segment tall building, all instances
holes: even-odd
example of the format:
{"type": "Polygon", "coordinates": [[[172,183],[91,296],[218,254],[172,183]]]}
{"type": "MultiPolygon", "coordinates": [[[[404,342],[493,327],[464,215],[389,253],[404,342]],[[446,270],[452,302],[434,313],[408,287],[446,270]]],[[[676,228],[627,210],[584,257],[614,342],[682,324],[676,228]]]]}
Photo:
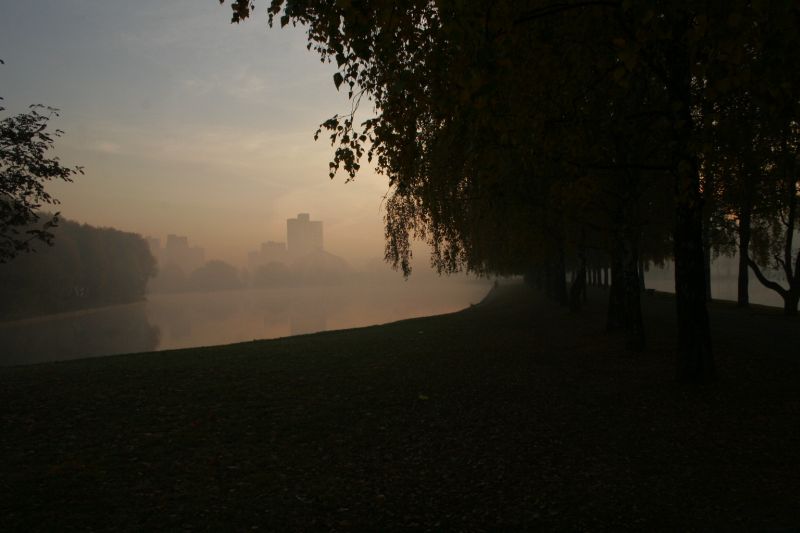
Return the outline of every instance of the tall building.
{"type": "Polygon", "coordinates": [[[323,249],[323,232],[322,221],[311,221],[309,213],[299,213],[297,218],[287,219],[287,239],[288,253],[291,258],[298,258],[307,255],[312,252],[323,249]]]}

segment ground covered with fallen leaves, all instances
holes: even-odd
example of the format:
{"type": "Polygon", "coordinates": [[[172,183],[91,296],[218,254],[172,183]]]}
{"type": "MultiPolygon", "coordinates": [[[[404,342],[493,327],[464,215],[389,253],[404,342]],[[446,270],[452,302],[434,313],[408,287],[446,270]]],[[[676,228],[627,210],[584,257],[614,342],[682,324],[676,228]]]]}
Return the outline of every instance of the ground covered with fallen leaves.
{"type": "Polygon", "coordinates": [[[589,308],[573,315],[522,286],[497,289],[482,304],[455,314],[358,329],[218,347],[112,357],[0,369],[0,530],[204,530],[326,531],[681,530],[781,530],[800,527],[800,321],[761,307],[743,311],[719,302],[710,308],[719,379],[709,387],[686,387],[674,382],[674,301],[669,295],[644,295],[648,348],[644,354],[627,354],[623,339],[604,333],[605,292],[591,292],[589,308]]]}

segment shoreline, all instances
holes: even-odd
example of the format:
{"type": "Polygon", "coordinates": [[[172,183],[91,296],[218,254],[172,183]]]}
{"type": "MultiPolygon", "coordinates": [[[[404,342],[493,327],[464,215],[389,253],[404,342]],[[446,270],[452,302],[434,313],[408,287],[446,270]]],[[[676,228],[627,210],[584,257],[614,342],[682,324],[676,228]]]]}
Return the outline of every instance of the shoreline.
{"type": "Polygon", "coordinates": [[[241,342],[288,337],[322,331],[340,330],[388,323],[409,318],[455,312],[483,299],[490,285],[457,282],[434,287],[392,285],[363,290],[352,287],[246,290],[153,296],[147,301],[78,311],[8,322],[0,326],[0,341],[8,348],[0,361],[4,366],[128,353],[226,345],[241,342]]]}
{"type": "MultiPolygon", "coordinates": [[[[301,289],[319,289],[321,286],[293,286],[291,287],[277,287],[245,288],[210,291],[170,292],[148,293],[143,299],[126,303],[112,304],[96,307],[86,308],[8,320],[0,320],[0,329],[58,320],[73,318],[138,305],[150,304],[149,297],[163,298],[208,296],[216,294],[251,293],[271,291],[275,290],[286,291],[301,289]]],[[[776,305],[750,302],[750,307],[759,308],[781,310],[782,306],[780,303],[776,305]]],[[[673,291],[659,289],[647,286],[641,298],[646,298],[649,290],[659,294],[674,295],[673,291]]],[[[710,303],[717,304],[736,304],[736,300],[731,299],[713,298],[710,303]]],[[[346,288],[348,285],[336,285],[334,286],[322,286],[322,288],[346,288]]],[[[479,281],[471,280],[461,282],[467,284],[484,284],[479,281]]],[[[486,281],[485,285],[491,290],[491,281],[486,281]]],[[[475,306],[481,302],[468,305],[475,306]]]]}

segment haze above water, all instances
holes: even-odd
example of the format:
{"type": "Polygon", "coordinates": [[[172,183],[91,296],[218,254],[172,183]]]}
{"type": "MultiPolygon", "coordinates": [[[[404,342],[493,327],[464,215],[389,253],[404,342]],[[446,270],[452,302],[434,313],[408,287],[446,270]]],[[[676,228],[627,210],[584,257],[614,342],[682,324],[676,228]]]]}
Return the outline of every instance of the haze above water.
{"type": "Polygon", "coordinates": [[[479,302],[489,290],[489,282],[444,278],[440,280],[425,280],[367,285],[348,284],[339,286],[260,289],[198,293],[149,295],[145,302],[4,323],[0,323],[0,343],[4,348],[0,364],[11,365],[106,355],[224,344],[380,324],[409,318],[454,312],[479,302]]]}
{"type": "MultiPolygon", "coordinates": [[[[150,294],[144,302],[9,322],[0,323],[0,345],[5,348],[0,359],[0,366],[118,354],[216,345],[380,324],[405,319],[454,312],[481,301],[491,286],[487,280],[469,280],[463,277],[413,278],[409,280],[385,281],[378,283],[351,283],[337,286],[252,289],[200,293],[150,294]]],[[[734,300],[736,295],[735,261],[727,259],[715,263],[712,273],[712,290],[715,299],[734,300]]],[[[673,292],[673,272],[668,266],[663,269],[651,269],[645,276],[646,286],[660,291],[673,292]]],[[[750,287],[751,301],[756,304],[778,306],[781,300],[751,277],[750,287]]]]}

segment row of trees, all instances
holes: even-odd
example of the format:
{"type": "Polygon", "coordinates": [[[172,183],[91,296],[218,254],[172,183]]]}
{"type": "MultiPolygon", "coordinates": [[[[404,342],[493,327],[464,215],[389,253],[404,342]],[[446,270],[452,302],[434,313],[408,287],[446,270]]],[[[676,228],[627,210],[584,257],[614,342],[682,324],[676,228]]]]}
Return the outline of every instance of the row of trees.
{"type": "MultiPolygon", "coordinates": [[[[108,228],[98,228],[62,219],[57,227],[50,229],[57,243],[53,247],[41,244],[31,253],[18,256],[14,260],[0,266],[0,319],[11,319],[138,301],[144,298],[147,281],[156,273],[156,263],[145,240],[139,235],[108,228]]],[[[46,220],[50,215],[41,215],[46,220]]]]}
{"type": "Polygon", "coordinates": [[[161,266],[157,274],[148,285],[148,292],[157,293],[197,292],[240,289],[243,283],[236,268],[225,262],[217,260],[211,260],[187,274],[180,266],[170,263],[161,266]]]}
{"type": "Polygon", "coordinates": [[[240,274],[234,266],[219,260],[208,261],[202,266],[187,274],[177,265],[170,263],[163,265],[148,287],[150,292],[172,293],[177,292],[196,292],[238,289],[249,286],[255,288],[293,287],[302,286],[329,285],[342,283],[353,278],[353,272],[344,260],[332,254],[319,250],[299,259],[288,265],[282,262],[271,262],[256,266],[252,272],[244,271],[240,274]]]}
{"type": "MultiPolygon", "coordinates": [[[[434,263],[445,273],[463,268],[482,273],[526,273],[547,283],[550,292],[566,302],[566,264],[577,263],[581,281],[590,263],[611,265],[609,327],[626,329],[633,349],[644,345],[637,272],[641,260],[674,259],[678,328],[677,374],[681,380],[706,381],[714,376],[707,310],[709,260],[713,248],[723,249],[734,233],[742,259],[740,303],[746,304],[747,267],[784,297],[787,313],[796,313],[800,287],[800,257],[793,240],[797,223],[800,68],[796,51],[800,49],[800,6],[792,0],[735,0],[718,4],[686,1],[421,0],[395,1],[272,0],[267,7],[269,23],[306,25],[310,47],[339,66],[333,83],[349,92],[354,111],[330,119],[321,125],[335,147],[330,175],[341,169],[354,178],[364,156],[391,180],[386,219],[387,258],[408,273],[412,238],[426,239],[432,247],[434,263]],[[763,269],[769,259],[784,271],[788,287],[767,280],[763,269]],[[358,114],[362,102],[372,109],[366,118],[358,114]]],[[[255,1],[236,0],[232,2],[234,23],[251,16],[255,1]]]]}

